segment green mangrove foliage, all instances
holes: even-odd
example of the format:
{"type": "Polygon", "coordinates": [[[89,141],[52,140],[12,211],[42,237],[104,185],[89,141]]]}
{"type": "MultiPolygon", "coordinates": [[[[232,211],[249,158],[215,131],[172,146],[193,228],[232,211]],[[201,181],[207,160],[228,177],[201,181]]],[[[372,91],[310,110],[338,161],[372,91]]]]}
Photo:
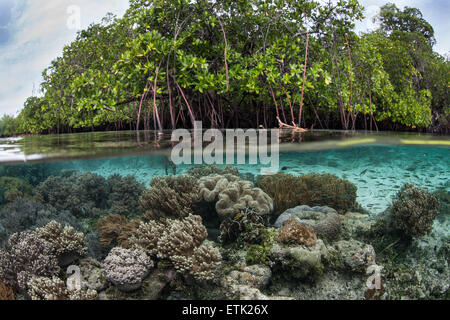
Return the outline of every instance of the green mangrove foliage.
{"type": "Polygon", "coordinates": [[[236,127],[272,127],[278,125],[277,116],[283,123],[294,123],[307,127],[355,129],[364,128],[428,127],[434,130],[448,130],[449,106],[449,62],[433,51],[434,35],[432,27],[423,19],[419,10],[411,8],[400,10],[393,5],[383,6],[379,14],[380,30],[359,36],[353,32],[354,22],[363,18],[363,7],[355,0],[342,0],[336,4],[313,0],[244,0],[240,1],[176,0],[130,0],[130,7],[122,18],[107,15],[101,23],[92,25],[79,33],[75,41],[65,47],[61,55],[43,72],[42,95],[27,100],[21,113],[15,120],[5,118],[0,121],[0,134],[58,132],[91,129],[171,129],[179,127],[191,127],[195,120],[203,120],[206,126],[221,128],[236,127]]]}

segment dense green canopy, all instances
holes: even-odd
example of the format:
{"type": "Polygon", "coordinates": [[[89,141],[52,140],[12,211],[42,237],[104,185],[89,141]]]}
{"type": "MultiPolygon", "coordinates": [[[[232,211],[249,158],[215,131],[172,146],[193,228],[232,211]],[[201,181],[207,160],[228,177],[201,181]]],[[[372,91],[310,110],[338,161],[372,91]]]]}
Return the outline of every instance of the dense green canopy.
{"type": "Polygon", "coordinates": [[[277,117],[286,124],[296,123],[304,127],[354,129],[382,129],[428,128],[432,130],[448,130],[449,108],[449,62],[433,51],[434,31],[418,9],[408,8],[401,10],[391,4],[383,6],[378,17],[380,29],[360,36],[354,33],[354,22],[362,18],[363,7],[355,0],[341,0],[335,4],[312,0],[194,0],[130,0],[130,7],[122,19],[109,15],[100,23],[80,32],[77,37],[43,73],[42,96],[29,98],[17,119],[0,120],[0,134],[21,133],[67,132],[89,129],[170,129],[178,127],[192,127],[194,120],[204,120],[204,126],[221,128],[236,127],[278,127],[277,117]],[[14,128],[3,128],[6,122],[15,122],[14,128]]]}

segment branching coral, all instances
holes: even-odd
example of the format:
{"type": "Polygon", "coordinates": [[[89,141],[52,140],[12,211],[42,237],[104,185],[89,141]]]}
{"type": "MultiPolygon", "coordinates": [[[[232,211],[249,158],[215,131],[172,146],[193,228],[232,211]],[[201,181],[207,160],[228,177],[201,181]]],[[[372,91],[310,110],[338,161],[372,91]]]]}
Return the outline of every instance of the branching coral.
{"type": "Polygon", "coordinates": [[[229,174],[227,175],[212,175],[199,179],[200,195],[203,200],[207,202],[216,202],[216,210],[222,220],[233,217],[247,208],[250,208],[258,213],[258,214],[263,215],[271,213],[273,209],[273,201],[268,195],[259,188],[255,188],[252,182],[243,180],[238,177],[229,174]]]}
{"type": "Polygon", "coordinates": [[[316,234],[313,228],[309,226],[302,224],[295,219],[288,219],[284,224],[276,238],[278,242],[286,244],[298,244],[302,245],[311,246],[315,244],[317,240],[316,234]]]}
{"type": "Polygon", "coordinates": [[[344,213],[353,207],[356,203],[356,186],[350,182],[329,174],[313,174],[297,177],[283,173],[272,176],[260,176],[255,184],[274,199],[275,212],[276,216],[288,209],[299,205],[322,206],[328,206],[332,207],[341,213],[344,213]]]}
{"type": "Polygon", "coordinates": [[[36,229],[35,234],[38,237],[46,241],[52,245],[54,254],[58,257],[60,264],[64,266],[72,263],[74,259],[87,254],[87,249],[84,234],[77,232],[73,227],[67,226],[63,227],[59,222],[52,221],[44,227],[36,229]]]}
{"type": "Polygon", "coordinates": [[[28,283],[28,293],[32,300],[96,300],[97,296],[97,292],[91,289],[85,290],[80,289],[74,290],[69,290],[63,281],[57,277],[53,276],[52,278],[42,277],[32,277],[28,283]]]}
{"type": "Polygon", "coordinates": [[[393,201],[392,207],[395,218],[396,227],[403,231],[407,236],[417,237],[424,236],[432,231],[434,221],[439,212],[440,204],[436,198],[425,190],[421,190],[410,184],[406,183],[401,189],[393,201]]]}
{"type": "Polygon", "coordinates": [[[14,290],[9,286],[0,278],[0,301],[11,300],[15,300],[15,297],[14,290]]]}
{"type": "Polygon", "coordinates": [[[4,279],[5,283],[21,291],[25,291],[29,280],[34,276],[52,276],[58,274],[60,270],[58,264],[57,258],[53,255],[54,249],[50,243],[38,237],[32,232],[24,232],[12,235],[9,240],[9,250],[0,250],[0,276],[4,279]]]}
{"type": "Polygon", "coordinates": [[[107,203],[109,208],[112,213],[123,214],[129,214],[138,213],[140,209],[139,203],[139,199],[144,191],[145,189],[144,185],[138,182],[134,176],[127,176],[122,178],[120,175],[116,174],[109,177],[107,181],[110,189],[107,203]]]}
{"type": "Polygon", "coordinates": [[[152,180],[150,184],[150,189],[145,192],[140,199],[141,208],[145,212],[145,216],[150,220],[169,218],[177,218],[189,216],[189,214],[193,213],[193,206],[199,199],[199,190],[196,179],[192,176],[184,175],[185,176],[167,177],[157,177],[152,180]]]}
{"type": "Polygon", "coordinates": [[[211,175],[215,174],[220,175],[230,174],[232,175],[239,176],[239,170],[235,167],[227,166],[223,168],[213,165],[200,165],[202,166],[197,166],[189,169],[187,173],[188,174],[195,177],[196,178],[200,178],[211,175]]]}
{"type": "Polygon", "coordinates": [[[178,271],[182,273],[191,274],[198,279],[207,280],[212,278],[221,260],[221,256],[219,252],[206,242],[207,234],[206,228],[202,225],[202,217],[191,215],[180,220],[168,219],[156,222],[142,223],[134,235],[129,239],[134,248],[141,249],[151,256],[156,256],[160,259],[166,259],[170,260],[178,271]]]}
{"type": "Polygon", "coordinates": [[[141,222],[140,220],[130,221],[125,217],[121,215],[117,214],[111,214],[105,218],[98,221],[99,236],[101,244],[105,247],[108,247],[112,245],[117,245],[128,249],[130,245],[128,240],[132,234],[136,231],[139,226],[141,222]]]}
{"type": "Polygon", "coordinates": [[[153,267],[153,263],[143,250],[136,249],[128,249],[116,247],[112,249],[108,256],[106,258],[103,264],[104,269],[108,278],[119,290],[127,292],[136,290],[140,288],[142,284],[142,282],[148,274],[150,269],[153,267]]]}

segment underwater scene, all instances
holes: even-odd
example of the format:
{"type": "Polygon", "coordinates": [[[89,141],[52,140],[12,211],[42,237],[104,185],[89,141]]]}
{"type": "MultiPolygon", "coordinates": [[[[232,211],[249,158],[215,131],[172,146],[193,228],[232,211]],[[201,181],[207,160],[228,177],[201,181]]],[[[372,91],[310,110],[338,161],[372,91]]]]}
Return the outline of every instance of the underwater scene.
{"type": "Polygon", "coordinates": [[[319,132],[303,135],[287,133],[281,141],[277,174],[263,175],[260,164],[176,164],[170,159],[171,137],[154,133],[142,137],[134,132],[117,134],[112,133],[0,139],[0,300],[327,300],[449,300],[450,294],[450,140],[445,137],[319,132]]]}

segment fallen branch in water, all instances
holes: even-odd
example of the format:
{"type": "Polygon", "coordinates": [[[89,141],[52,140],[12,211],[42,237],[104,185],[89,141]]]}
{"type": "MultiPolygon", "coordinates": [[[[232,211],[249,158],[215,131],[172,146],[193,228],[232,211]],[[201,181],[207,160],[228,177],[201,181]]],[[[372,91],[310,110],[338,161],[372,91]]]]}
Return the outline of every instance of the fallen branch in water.
{"type": "Polygon", "coordinates": [[[307,131],[309,130],[298,127],[294,122],[293,125],[288,125],[282,122],[278,116],[277,119],[278,120],[280,129],[291,129],[295,131],[295,132],[299,132],[303,133],[304,132],[309,132],[307,131]]]}

